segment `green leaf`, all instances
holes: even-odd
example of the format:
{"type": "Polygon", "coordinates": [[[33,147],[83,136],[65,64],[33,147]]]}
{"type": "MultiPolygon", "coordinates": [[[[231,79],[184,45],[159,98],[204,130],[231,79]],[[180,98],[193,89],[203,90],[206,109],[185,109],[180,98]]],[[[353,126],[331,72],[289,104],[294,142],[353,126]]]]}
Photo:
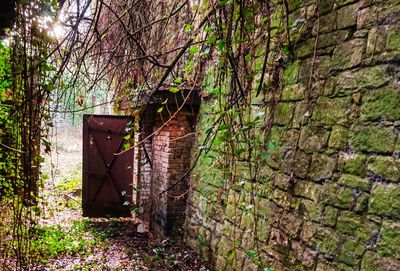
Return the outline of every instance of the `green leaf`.
{"type": "Polygon", "coordinates": [[[206,44],[214,44],[216,40],[216,36],[214,35],[212,35],[206,39],[206,44]]]}
{"type": "Polygon", "coordinates": [[[160,107],[157,111],[157,113],[161,113],[163,111],[163,107],[160,107]]]}
{"type": "Polygon", "coordinates": [[[226,130],[231,128],[233,126],[231,124],[227,124],[225,125],[221,125],[218,130],[219,131],[221,131],[226,130]]]}
{"type": "Polygon", "coordinates": [[[183,80],[181,77],[177,77],[174,81],[174,83],[179,84],[180,84],[184,81],[183,80]]]}
{"type": "Polygon", "coordinates": [[[131,137],[131,135],[129,134],[125,136],[124,137],[125,140],[129,140],[131,137]]]}
{"type": "Polygon", "coordinates": [[[264,158],[268,158],[272,155],[270,153],[264,150],[263,152],[262,150],[262,155],[264,158]]]}
{"type": "Polygon", "coordinates": [[[189,51],[190,54],[194,54],[198,52],[199,52],[199,47],[198,46],[194,46],[190,48],[189,51]]]}
{"type": "Polygon", "coordinates": [[[218,40],[217,44],[219,51],[223,52],[222,51],[224,50],[226,43],[227,42],[223,39],[219,39],[221,40],[218,40]]]}
{"type": "Polygon", "coordinates": [[[175,93],[179,92],[181,90],[177,87],[170,87],[169,90],[170,92],[175,93]]]}
{"type": "Polygon", "coordinates": [[[257,251],[253,250],[248,250],[246,253],[247,255],[253,259],[257,257],[257,251]]]}
{"type": "Polygon", "coordinates": [[[184,31],[191,31],[192,29],[192,25],[188,24],[185,24],[184,29],[184,31]]]}

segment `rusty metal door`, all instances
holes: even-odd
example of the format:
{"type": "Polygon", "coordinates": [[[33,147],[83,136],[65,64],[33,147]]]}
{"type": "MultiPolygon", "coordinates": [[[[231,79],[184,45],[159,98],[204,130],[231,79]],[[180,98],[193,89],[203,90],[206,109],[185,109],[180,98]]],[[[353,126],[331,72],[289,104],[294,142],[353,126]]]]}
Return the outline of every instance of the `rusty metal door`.
{"type": "Polygon", "coordinates": [[[133,162],[134,154],[133,148],[125,152],[118,154],[125,149],[131,130],[128,126],[133,122],[133,118],[125,116],[84,115],[83,120],[83,173],[82,202],[83,216],[90,217],[104,217],[108,216],[119,217],[125,217],[130,216],[130,208],[132,205],[133,162]]]}

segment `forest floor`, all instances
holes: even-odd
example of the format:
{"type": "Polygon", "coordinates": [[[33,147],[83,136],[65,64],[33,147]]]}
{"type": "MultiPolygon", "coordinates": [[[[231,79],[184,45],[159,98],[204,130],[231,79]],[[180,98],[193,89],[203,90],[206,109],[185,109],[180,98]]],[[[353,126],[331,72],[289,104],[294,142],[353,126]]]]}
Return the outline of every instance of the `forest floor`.
{"type": "Polygon", "coordinates": [[[180,270],[187,271],[191,270],[202,271],[209,270],[206,263],[199,258],[195,253],[179,241],[171,239],[159,240],[150,233],[136,230],[142,221],[132,218],[112,218],[90,219],[81,217],[81,145],[77,143],[72,144],[69,142],[82,142],[78,139],[65,136],[57,141],[57,149],[53,148],[51,156],[46,155],[46,161],[43,168],[45,188],[43,195],[42,207],[43,213],[39,224],[35,229],[37,238],[33,242],[33,251],[38,253],[40,261],[33,270],[139,270],[180,270]]]}

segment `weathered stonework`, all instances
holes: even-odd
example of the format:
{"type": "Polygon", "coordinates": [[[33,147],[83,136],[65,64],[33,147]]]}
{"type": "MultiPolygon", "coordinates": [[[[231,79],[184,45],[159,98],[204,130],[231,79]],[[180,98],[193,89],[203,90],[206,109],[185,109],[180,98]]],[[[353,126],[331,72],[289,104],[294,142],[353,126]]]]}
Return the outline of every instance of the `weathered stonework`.
{"type": "MultiPolygon", "coordinates": [[[[400,270],[400,161],[400,110],[399,64],[400,48],[400,2],[396,0],[333,0],[321,1],[317,9],[315,0],[288,0],[289,16],[289,25],[295,24],[296,20],[305,21],[302,27],[291,29],[297,60],[287,66],[283,76],[284,86],[281,98],[276,107],[274,122],[271,131],[271,141],[278,145],[271,151],[272,157],[267,157],[262,169],[262,179],[255,180],[257,189],[253,192],[245,185],[250,172],[238,162],[238,178],[245,180],[225,191],[227,182],[224,173],[203,164],[199,165],[192,176],[193,191],[190,195],[186,221],[186,242],[203,256],[211,261],[216,270],[263,270],[268,267],[278,270],[400,270]],[[311,92],[309,88],[310,76],[316,81],[311,92]],[[312,99],[311,106],[307,107],[307,97],[312,99]]],[[[208,107],[207,102],[203,102],[199,130],[207,117],[208,107]]],[[[225,156],[219,153],[219,160],[225,156]]]]}

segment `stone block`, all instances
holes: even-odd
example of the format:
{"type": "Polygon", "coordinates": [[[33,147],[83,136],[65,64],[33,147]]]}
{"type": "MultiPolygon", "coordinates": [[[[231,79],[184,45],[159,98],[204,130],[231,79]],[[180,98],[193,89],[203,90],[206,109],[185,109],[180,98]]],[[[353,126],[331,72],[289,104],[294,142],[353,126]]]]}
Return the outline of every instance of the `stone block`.
{"type": "Polygon", "coordinates": [[[339,9],[338,12],[338,16],[337,25],[338,29],[341,29],[351,27],[357,24],[357,17],[359,6],[358,2],[355,4],[349,5],[339,9]]]}
{"type": "Polygon", "coordinates": [[[319,32],[320,33],[325,33],[330,32],[336,29],[337,12],[335,11],[333,11],[326,15],[320,17],[319,19],[320,21],[318,27],[318,24],[314,24],[314,26],[312,30],[312,34],[315,35],[319,32]]]}
{"type": "Polygon", "coordinates": [[[400,119],[400,89],[392,88],[388,87],[369,91],[363,96],[363,102],[361,108],[361,119],[369,121],[381,120],[388,121],[395,121],[400,119]]]}
{"type": "Polygon", "coordinates": [[[343,126],[342,126],[337,125],[333,127],[332,130],[329,140],[328,146],[331,148],[338,150],[342,150],[346,149],[347,143],[348,141],[349,129],[343,126]]]}
{"type": "Polygon", "coordinates": [[[362,178],[354,175],[344,174],[343,174],[338,181],[339,184],[349,187],[362,190],[365,191],[369,191],[371,185],[368,179],[362,178]]]}
{"type": "Polygon", "coordinates": [[[296,61],[294,62],[289,64],[284,71],[284,81],[285,85],[291,85],[297,83],[298,77],[299,79],[299,73],[301,61],[296,61]]]}
{"type": "Polygon", "coordinates": [[[323,125],[331,126],[335,124],[346,124],[347,120],[347,116],[351,105],[351,101],[350,97],[342,98],[334,98],[320,97],[317,101],[317,105],[314,110],[313,114],[312,119],[316,121],[316,123],[323,125]]]}
{"type": "Polygon", "coordinates": [[[266,218],[262,217],[258,217],[256,223],[257,236],[255,237],[261,242],[265,242],[269,239],[270,231],[270,226],[269,222],[266,218]]]}
{"type": "Polygon", "coordinates": [[[280,253],[285,254],[289,248],[290,245],[288,235],[283,232],[283,231],[279,229],[273,228],[271,232],[270,243],[271,247],[276,251],[280,253]]]}
{"type": "Polygon", "coordinates": [[[346,5],[359,1],[357,0],[336,0],[336,4],[338,8],[339,6],[339,8],[345,5],[346,5]]]}
{"type": "Polygon", "coordinates": [[[289,175],[293,174],[298,177],[303,178],[307,175],[311,159],[311,156],[301,151],[289,151],[285,157],[284,162],[283,160],[284,169],[283,167],[284,172],[288,174],[289,175]]]}
{"type": "MultiPolygon", "coordinates": [[[[351,35],[350,31],[346,30],[339,30],[337,31],[320,35],[317,47],[319,49],[338,45],[342,43],[350,37],[351,37],[351,35]]],[[[311,40],[309,44],[304,48],[303,49],[305,51],[306,47],[310,54],[313,52],[313,48],[315,43],[315,40],[311,40]]]]}
{"type": "Polygon", "coordinates": [[[312,200],[304,199],[300,199],[299,202],[297,212],[298,210],[299,215],[303,216],[305,218],[304,219],[316,222],[320,221],[322,217],[322,205],[312,200]]]}
{"type": "Polygon", "coordinates": [[[383,222],[382,228],[380,233],[380,237],[377,244],[377,251],[379,256],[386,257],[393,257],[400,261],[400,222],[388,221],[383,222]]]}
{"type": "Polygon", "coordinates": [[[290,194],[284,191],[278,190],[280,189],[274,189],[271,195],[271,200],[277,205],[283,208],[288,208],[292,207],[296,205],[296,199],[290,196],[290,194]]]}
{"type": "Polygon", "coordinates": [[[400,31],[398,28],[394,28],[387,33],[387,38],[386,49],[400,52],[399,43],[400,45],[400,31]]]}
{"type": "Polygon", "coordinates": [[[292,119],[295,107],[293,104],[284,102],[281,102],[277,104],[274,114],[274,120],[275,124],[284,125],[285,125],[289,124],[292,119]]]}
{"type": "Polygon", "coordinates": [[[288,190],[291,184],[290,183],[290,176],[281,173],[277,173],[275,177],[274,185],[283,190],[288,190]]]}
{"type": "Polygon", "coordinates": [[[298,239],[300,233],[303,220],[298,214],[288,213],[290,212],[287,212],[283,213],[280,219],[280,229],[281,229],[292,239],[298,239]]]}
{"type": "Polygon", "coordinates": [[[358,154],[349,154],[342,152],[341,152],[339,156],[339,170],[343,171],[343,172],[363,177],[366,175],[367,165],[367,157],[366,155],[358,154]]]}
{"type": "Polygon", "coordinates": [[[291,249],[290,257],[290,261],[296,266],[297,263],[300,262],[301,266],[297,265],[298,269],[296,270],[311,270],[311,269],[315,264],[316,259],[318,254],[316,250],[312,250],[299,242],[292,242],[291,249]]]}
{"type": "Polygon", "coordinates": [[[336,224],[339,213],[339,210],[335,208],[330,206],[326,206],[324,214],[324,223],[329,226],[334,227],[336,224]]]}
{"type": "Polygon", "coordinates": [[[357,213],[365,213],[367,211],[369,198],[369,194],[367,193],[362,193],[358,196],[357,200],[355,208],[354,206],[354,211],[357,213]]]}
{"type": "Polygon", "coordinates": [[[317,153],[314,153],[312,157],[311,167],[310,168],[309,175],[308,175],[312,180],[317,181],[324,180],[332,177],[332,176],[337,164],[337,158],[317,153]]]}
{"type": "Polygon", "coordinates": [[[330,70],[331,62],[331,57],[326,55],[322,55],[324,56],[318,56],[314,59],[311,58],[304,61],[303,62],[300,68],[299,80],[302,82],[308,82],[310,78],[312,71],[312,76],[315,77],[319,78],[324,79],[328,76],[330,70]]]}
{"type": "Polygon", "coordinates": [[[319,249],[319,251],[328,255],[331,257],[337,256],[340,250],[340,245],[342,241],[342,235],[336,231],[330,228],[324,227],[320,227],[316,233],[315,234],[312,240],[312,247],[319,249]]]}
{"type": "Polygon", "coordinates": [[[339,256],[339,260],[349,265],[353,266],[358,264],[359,262],[360,256],[362,256],[365,250],[365,246],[361,243],[360,242],[355,240],[348,239],[347,238],[342,245],[341,250],[339,256]]]}
{"type": "Polygon", "coordinates": [[[218,255],[216,261],[215,266],[216,270],[218,270],[222,271],[226,270],[227,262],[227,261],[226,257],[224,257],[220,255],[218,255]]]}
{"type": "Polygon", "coordinates": [[[332,12],[333,8],[334,5],[336,0],[327,0],[320,2],[320,4],[318,8],[319,8],[319,14],[325,14],[329,12],[332,12]]]}
{"type": "Polygon", "coordinates": [[[379,53],[384,51],[386,47],[386,31],[385,27],[380,26],[382,27],[373,27],[368,33],[368,37],[366,51],[367,55],[369,55],[379,53]]]}
{"type": "Polygon", "coordinates": [[[321,185],[316,183],[302,180],[298,180],[295,185],[294,188],[294,192],[293,190],[294,195],[304,197],[308,199],[310,199],[314,201],[317,201],[320,195],[322,187],[321,185]]]}
{"type": "Polygon", "coordinates": [[[344,70],[358,66],[362,62],[363,56],[365,49],[366,44],[364,39],[354,39],[339,45],[334,50],[332,58],[331,70],[344,70]]]}
{"type": "Polygon", "coordinates": [[[348,211],[343,211],[340,215],[338,219],[336,227],[340,232],[353,236],[359,240],[364,242],[373,238],[379,231],[379,226],[377,223],[367,220],[365,216],[357,215],[352,212],[348,211]]]}
{"type": "Polygon", "coordinates": [[[304,98],[304,94],[306,90],[306,88],[305,84],[301,83],[299,84],[289,85],[285,87],[283,89],[281,101],[298,101],[303,99],[304,98]]]}
{"type": "Polygon", "coordinates": [[[307,152],[320,152],[325,150],[327,146],[329,134],[329,132],[323,128],[314,126],[305,126],[301,132],[299,143],[299,147],[303,150],[307,152]]]}
{"type": "Polygon", "coordinates": [[[388,72],[389,66],[387,65],[380,65],[376,66],[370,67],[354,71],[346,71],[342,73],[337,77],[332,80],[334,80],[333,87],[333,91],[335,95],[348,95],[363,89],[375,89],[380,87],[390,81],[391,77],[388,72]]]}
{"type": "Polygon", "coordinates": [[[391,217],[400,218],[400,190],[398,184],[390,184],[386,185],[384,184],[378,183],[373,186],[371,193],[371,196],[369,202],[369,213],[384,216],[391,217]]]}
{"type": "Polygon", "coordinates": [[[386,153],[391,154],[394,150],[395,143],[396,137],[396,132],[393,127],[384,127],[377,125],[371,125],[369,126],[357,126],[353,127],[350,137],[350,145],[353,149],[361,152],[370,153],[386,153]]]}
{"type": "Polygon", "coordinates": [[[322,190],[320,196],[320,201],[327,204],[331,206],[338,207],[344,209],[349,209],[352,207],[355,195],[354,194],[352,189],[336,185],[337,184],[328,183],[330,184],[325,184],[321,190],[322,190]]]}
{"type": "Polygon", "coordinates": [[[372,6],[365,8],[358,11],[357,22],[357,29],[362,29],[371,27],[377,23],[378,21],[378,14],[379,14],[376,6],[372,6]]]}
{"type": "Polygon", "coordinates": [[[378,179],[382,179],[394,182],[400,182],[400,160],[392,157],[386,156],[372,156],[368,161],[368,170],[371,175],[372,173],[372,177],[378,177],[378,179]]]}
{"type": "Polygon", "coordinates": [[[400,270],[400,262],[395,260],[392,258],[387,258],[381,257],[376,253],[371,251],[367,251],[364,256],[361,265],[361,271],[396,271],[400,270]]]}

